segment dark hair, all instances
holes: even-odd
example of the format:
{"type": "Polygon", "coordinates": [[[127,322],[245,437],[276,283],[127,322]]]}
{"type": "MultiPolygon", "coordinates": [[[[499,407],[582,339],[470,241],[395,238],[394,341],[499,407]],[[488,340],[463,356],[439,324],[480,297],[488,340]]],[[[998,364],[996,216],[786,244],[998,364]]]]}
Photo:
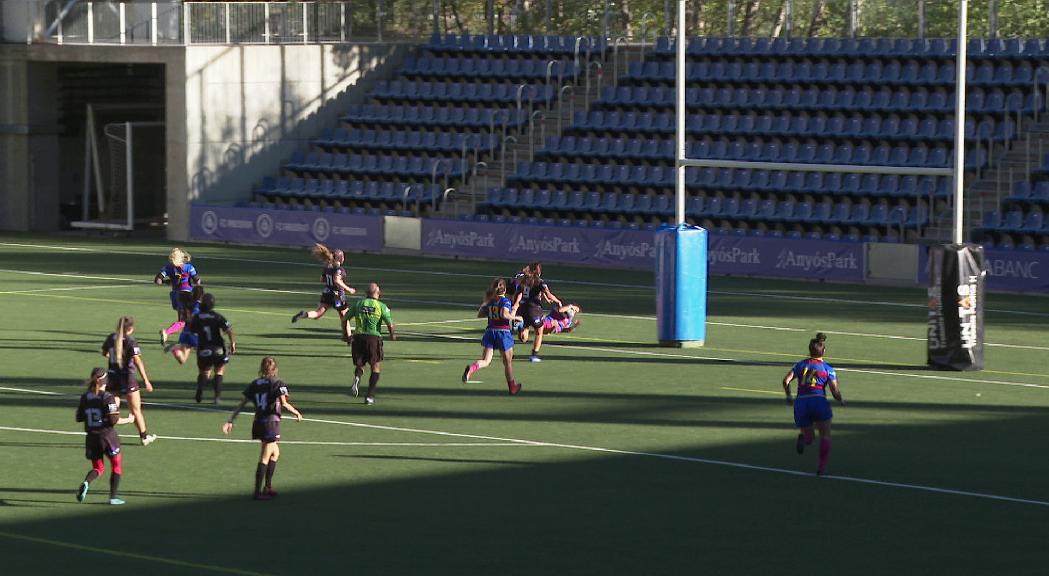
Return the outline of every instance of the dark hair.
{"type": "Polygon", "coordinates": [[[205,312],[209,312],[214,309],[215,303],[215,299],[212,293],[205,293],[201,298],[200,307],[201,311],[205,312]]]}
{"type": "Polygon", "coordinates": [[[826,336],[820,331],[814,338],[810,340],[808,348],[810,356],[815,358],[822,357],[825,352],[825,346],[826,336]]]}
{"type": "Polygon", "coordinates": [[[507,290],[507,284],[505,279],[501,278],[495,278],[486,292],[485,297],[486,302],[496,297],[496,296],[505,295],[507,290]]]}
{"type": "Polygon", "coordinates": [[[106,369],[99,367],[93,368],[88,380],[84,383],[90,388],[94,388],[96,384],[100,381],[105,379],[108,374],[106,369]]]}
{"type": "Polygon", "coordinates": [[[529,273],[536,276],[541,276],[542,272],[542,263],[538,261],[534,261],[528,265],[529,273]]]}

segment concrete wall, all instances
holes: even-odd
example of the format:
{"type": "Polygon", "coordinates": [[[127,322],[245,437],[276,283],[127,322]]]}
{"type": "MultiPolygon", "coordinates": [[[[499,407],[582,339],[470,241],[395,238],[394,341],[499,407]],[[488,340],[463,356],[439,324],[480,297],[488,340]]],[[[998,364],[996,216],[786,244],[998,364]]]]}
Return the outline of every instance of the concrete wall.
{"type": "Polygon", "coordinates": [[[29,228],[29,204],[26,192],[29,188],[28,160],[29,156],[28,68],[23,49],[0,46],[0,229],[25,230],[29,228]]]}
{"type": "MultiPolygon", "coordinates": [[[[185,151],[169,150],[169,159],[181,159],[186,184],[180,187],[169,186],[169,238],[186,240],[188,206],[191,201],[224,202],[249,199],[251,188],[265,176],[277,175],[281,164],[296,150],[305,148],[323,127],[336,125],[338,116],[350,104],[363,101],[370,83],[389,76],[407,51],[407,46],[363,44],[359,45],[253,46],[194,46],[185,49],[185,79],[182,83],[184,106],[184,141],[174,143],[185,151]],[[174,204],[177,190],[189,191],[179,207],[174,204]]],[[[180,132],[169,123],[169,134],[174,135],[180,132]]],[[[169,171],[178,171],[176,164],[170,164],[169,171]]]]}

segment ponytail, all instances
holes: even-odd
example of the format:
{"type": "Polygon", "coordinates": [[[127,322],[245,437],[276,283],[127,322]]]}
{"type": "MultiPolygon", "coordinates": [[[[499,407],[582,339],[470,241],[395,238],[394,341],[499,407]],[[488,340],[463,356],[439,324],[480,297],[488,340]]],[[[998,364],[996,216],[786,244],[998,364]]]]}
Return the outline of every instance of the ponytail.
{"type": "Polygon", "coordinates": [[[810,340],[808,348],[810,356],[815,358],[822,357],[825,352],[825,347],[826,335],[820,331],[814,338],[810,340]]]}
{"type": "Polygon", "coordinates": [[[335,262],[335,257],[332,251],[326,246],[320,243],[315,243],[311,250],[311,254],[318,260],[327,265],[331,265],[335,262]]]}

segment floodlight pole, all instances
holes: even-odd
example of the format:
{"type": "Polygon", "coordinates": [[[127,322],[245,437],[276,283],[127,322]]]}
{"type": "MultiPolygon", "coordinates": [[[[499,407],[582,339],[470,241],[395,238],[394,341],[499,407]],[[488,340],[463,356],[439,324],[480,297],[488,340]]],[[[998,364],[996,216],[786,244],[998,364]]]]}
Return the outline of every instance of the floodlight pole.
{"type": "Polygon", "coordinates": [[[675,224],[682,225],[685,221],[685,180],[686,168],[684,162],[686,155],[686,83],[686,0],[678,0],[678,16],[676,76],[676,168],[675,224]]]}
{"type": "Polygon", "coordinates": [[[966,89],[967,35],[967,8],[968,0],[960,0],[958,29],[956,75],[956,107],[955,120],[953,181],[954,187],[954,206],[953,239],[955,244],[963,244],[964,192],[965,123],[966,89]]]}

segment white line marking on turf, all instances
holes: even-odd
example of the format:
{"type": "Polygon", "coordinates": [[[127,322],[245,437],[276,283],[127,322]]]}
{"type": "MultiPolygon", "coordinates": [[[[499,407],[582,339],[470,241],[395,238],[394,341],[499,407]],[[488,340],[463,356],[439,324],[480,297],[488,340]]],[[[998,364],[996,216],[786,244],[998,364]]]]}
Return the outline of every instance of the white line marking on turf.
{"type": "MultiPolygon", "coordinates": [[[[526,447],[530,445],[517,442],[450,442],[446,443],[434,442],[350,442],[328,441],[307,441],[287,440],[281,439],[280,444],[325,446],[362,447],[526,447]]],[[[192,437],[158,435],[159,439],[170,440],[249,444],[257,444],[257,440],[226,438],[192,437]]],[[[86,432],[0,426],[0,430],[19,432],[77,436],[83,437],[86,432]]],[[[138,434],[121,434],[121,438],[139,439],[138,434]]]]}
{"type": "MultiPolygon", "coordinates": [[[[709,294],[735,296],[743,296],[777,300],[788,300],[914,308],[923,308],[928,305],[924,303],[910,303],[813,296],[802,296],[742,291],[707,290],[709,294]]],[[[163,253],[106,250],[78,247],[17,243],[0,242],[0,246],[6,246],[97,253],[137,255],[155,257],[164,257],[163,253]]],[[[382,272],[401,273],[455,277],[482,278],[490,278],[490,275],[457,272],[354,266],[355,269],[382,272]]],[[[315,263],[200,255],[199,260],[210,260],[316,267],[315,263]]],[[[654,289],[654,285],[616,284],[612,283],[558,279],[550,278],[552,282],[574,285],[626,288],[650,291],[654,289]]],[[[987,312],[1037,317],[1049,317],[1049,313],[986,308],[987,312]]]]}
{"type": "MultiPolygon", "coordinates": [[[[151,284],[153,282],[141,279],[85,275],[65,273],[54,273],[9,269],[0,269],[0,273],[22,274],[72,278],[123,281],[137,284],[151,284]]],[[[211,286],[236,290],[286,294],[311,295],[317,291],[309,291],[237,286],[214,284],[208,284],[211,286]]],[[[708,321],[709,325],[791,332],[807,332],[801,328],[708,321]]],[[[824,330],[826,334],[860,337],[920,341],[925,339],[916,337],[824,330]]],[[[473,308],[474,304],[464,304],[442,301],[405,299],[395,297],[386,299],[392,302],[418,303],[473,308]]],[[[398,324],[402,326],[415,326],[472,322],[477,318],[447,320],[398,324]]],[[[598,313],[586,313],[591,316],[655,321],[655,316],[642,316],[598,313]]],[[[1006,348],[1049,351],[1049,347],[992,343],[985,343],[986,346],[1006,348]]],[[[35,290],[0,292],[0,294],[25,294],[58,290],[73,291],[88,287],[70,287],[35,290]]],[[[278,315],[274,312],[247,310],[240,309],[245,312],[278,315]]],[[[108,288],[131,287],[114,284],[96,288],[108,288]]]]}
{"type": "Polygon", "coordinates": [[[89,290],[95,289],[118,288],[131,287],[123,284],[108,284],[106,285],[93,285],[87,286],[61,287],[38,289],[4,291],[0,291],[0,295],[28,294],[45,292],[66,291],[89,290]]]}
{"type": "Polygon", "coordinates": [[[0,390],[25,393],[45,395],[62,396],[66,396],[67,394],[57,392],[37,390],[17,388],[7,387],[0,387],[0,390]]]}
{"type": "MultiPolygon", "coordinates": [[[[567,444],[432,430],[323,419],[304,418],[303,422],[310,422],[379,430],[411,433],[477,440],[500,443],[520,444],[530,446],[548,447],[618,455],[646,457],[664,460],[714,465],[755,471],[768,472],[799,477],[814,477],[811,473],[787,469],[696,457],[567,444]]],[[[1049,501],[1044,501],[991,494],[896,482],[845,476],[825,475],[822,479],[842,481],[959,496],[1049,507],[1049,501]]],[[[213,408],[153,403],[144,403],[205,411],[224,412],[225,410],[213,408]]],[[[62,433],[80,435],[80,432],[62,433]]]]}

